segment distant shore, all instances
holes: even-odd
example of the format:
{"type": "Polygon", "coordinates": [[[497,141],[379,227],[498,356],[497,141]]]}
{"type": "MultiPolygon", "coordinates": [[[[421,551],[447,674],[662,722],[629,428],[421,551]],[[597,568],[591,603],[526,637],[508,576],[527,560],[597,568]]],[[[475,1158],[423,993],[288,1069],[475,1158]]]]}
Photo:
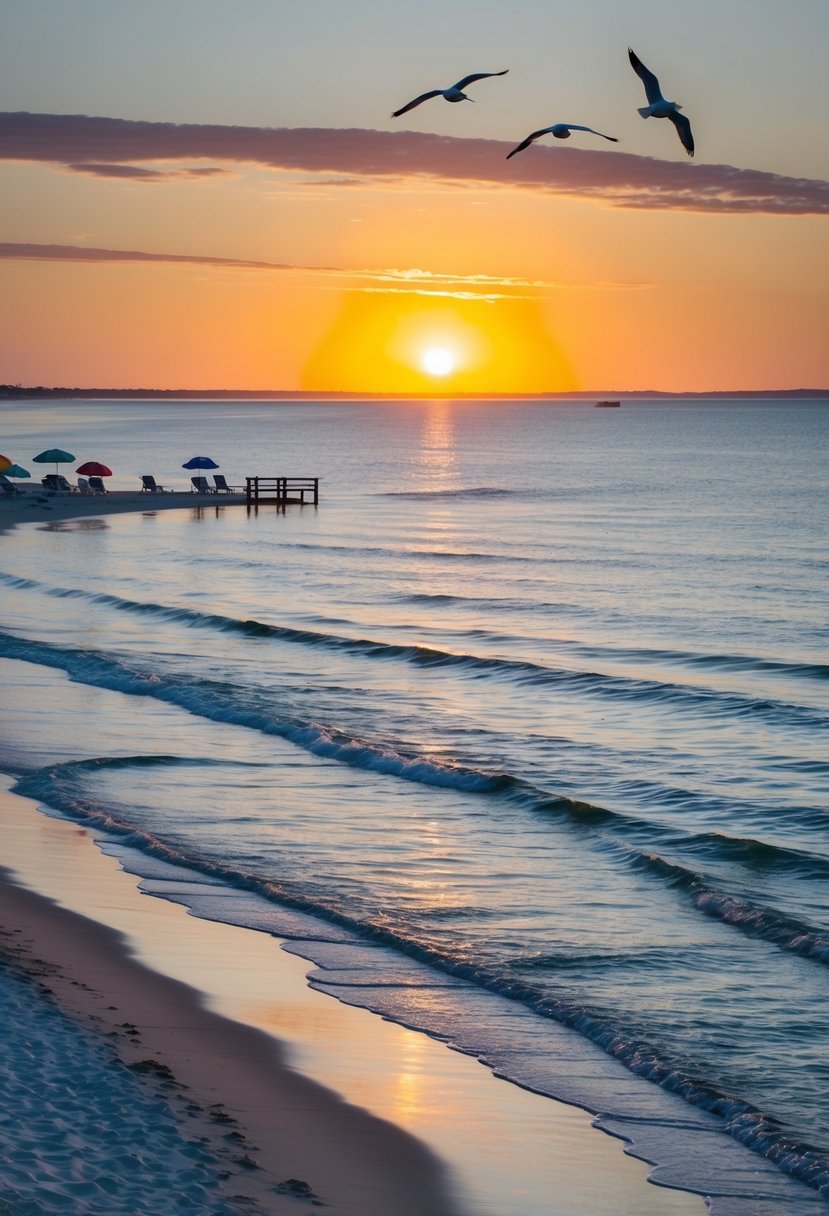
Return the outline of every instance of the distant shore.
{"type": "Polygon", "coordinates": [[[295,390],[187,389],[63,387],[0,385],[0,400],[31,400],[65,398],[124,400],[140,399],[235,400],[314,401],[453,399],[458,400],[550,400],[563,401],[611,398],[624,400],[653,399],[792,399],[829,398],[829,388],[797,388],[781,390],[739,390],[691,392],[671,392],[660,390],[584,390],[567,392],[553,391],[537,393],[489,393],[430,391],[411,393],[356,391],[343,392],[295,390]]]}

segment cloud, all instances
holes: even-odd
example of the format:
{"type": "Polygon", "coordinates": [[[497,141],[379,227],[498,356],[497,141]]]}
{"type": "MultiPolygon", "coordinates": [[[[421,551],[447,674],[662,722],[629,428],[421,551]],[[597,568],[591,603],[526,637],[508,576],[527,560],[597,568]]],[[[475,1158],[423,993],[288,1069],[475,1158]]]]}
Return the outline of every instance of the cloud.
{"type": "Polygon", "coordinates": [[[408,283],[429,283],[437,281],[444,284],[448,282],[483,286],[496,285],[501,287],[510,286],[523,287],[549,287],[553,285],[544,280],[530,280],[520,277],[506,277],[477,274],[461,276],[448,275],[419,268],[400,269],[396,268],[387,268],[374,273],[379,280],[408,283]]]}
{"type": "Polygon", "coordinates": [[[156,170],[134,165],[91,163],[70,163],[66,167],[75,172],[108,178],[131,179],[142,181],[163,181],[175,178],[199,178],[229,175],[229,171],[220,167],[214,166],[198,168],[180,168],[173,170],[156,170]]]}
{"type": "MultiPolygon", "coordinates": [[[[331,184],[354,184],[355,179],[397,181],[415,176],[452,183],[494,185],[596,199],[618,207],[775,214],[829,214],[829,182],[789,177],[726,165],[666,161],[622,152],[538,147],[508,162],[505,158],[511,144],[495,140],[454,138],[419,132],[324,128],[263,128],[192,124],[181,125],[99,117],[21,113],[0,113],[0,159],[56,163],[74,171],[103,173],[106,166],[140,166],[144,163],[205,161],[255,164],[277,170],[325,174],[331,184]]],[[[142,180],[158,180],[158,169],[129,174],[142,180]]]]}
{"type": "Polygon", "coordinates": [[[404,293],[490,302],[501,299],[538,299],[556,290],[586,288],[615,290],[648,287],[652,284],[636,282],[584,281],[552,281],[480,274],[458,276],[414,268],[404,269],[388,268],[382,270],[358,272],[360,278],[369,279],[379,286],[365,286],[358,289],[365,292],[395,294],[404,293]]]}
{"type": "Polygon", "coordinates": [[[446,274],[417,268],[350,269],[336,266],[305,265],[207,255],[104,248],[79,245],[0,242],[0,260],[13,260],[109,264],[126,262],[176,264],[225,269],[299,273],[336,280],[337,289],[342,290],[344,279],[350,281],[350,289],[359,292],[405,293],[486,301],[505,298],[537,299],[559,289],[592,287],[615,289],[649,286],[641,283],[551,281],[479,274],[465,275],[446,274]]]}
{"type": "Polygon", "coordinates": [[[202,255],[114,249],[60,244],[45,244],[0,242],[0,259],[88,262],[98,263],[131,262],[177,263],[203,266],[282,271],[310,269],[330,273],[344,273],[340,268],[322,267],[302,267],[280,263],[202,255]]]}

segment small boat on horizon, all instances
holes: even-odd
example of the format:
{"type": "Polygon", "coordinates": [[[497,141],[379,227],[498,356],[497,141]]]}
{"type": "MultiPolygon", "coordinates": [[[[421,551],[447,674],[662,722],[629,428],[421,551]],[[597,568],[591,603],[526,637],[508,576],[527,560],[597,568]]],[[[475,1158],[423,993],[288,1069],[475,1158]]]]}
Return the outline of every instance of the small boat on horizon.
{"type": "Polygon", "coordinates": [[[601,400],[594,403],[594,408],[620,408],[620,400],[601,400]]]}

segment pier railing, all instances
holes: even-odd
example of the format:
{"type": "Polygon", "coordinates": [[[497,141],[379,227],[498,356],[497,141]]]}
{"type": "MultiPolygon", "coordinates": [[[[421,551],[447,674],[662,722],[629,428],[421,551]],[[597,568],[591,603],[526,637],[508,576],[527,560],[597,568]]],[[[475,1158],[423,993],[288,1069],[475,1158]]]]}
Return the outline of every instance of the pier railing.
{"type": "Polygon", "coordinates": [[[264,503],[294,503],[319,505],[319,477],[246,477],[246,498],[248,506],[255,506],[264,503]]]}

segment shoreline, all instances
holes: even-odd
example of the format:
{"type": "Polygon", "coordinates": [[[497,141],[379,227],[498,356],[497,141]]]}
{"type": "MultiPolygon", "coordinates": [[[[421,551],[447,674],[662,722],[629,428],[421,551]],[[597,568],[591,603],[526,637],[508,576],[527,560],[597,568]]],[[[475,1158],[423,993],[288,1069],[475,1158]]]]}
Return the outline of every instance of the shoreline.
{"type": "MultiPolygon", "coordinates": [[[[241,1189],[275,1216],[296,1211],[295,1197],[316,1199],[346,1216],[384,1216],[393,1201],[396,1211],[411,1216],[427,1210],[439,1216],[458,1216],[460,1210],[448,1196],[442,1169],[425,1148],[403,1132],[344,1102],[290,1067],[277,1040],[253,1027],[243,1025],[208,1009],[191,986],[148,967],[136,954],[135,943],[123,932],[46,895],[26,869],[29,849],[39,850],[39,824],[26,822],[27,815],[40,815],[28,801],[4,792],[0,797],[6,836],[14,836],[12,865],[0,867],[0,910],[5,928],[0,957],[10,954],[20,969],[45,981],[61,1010],[101,1035],[114,1038],[116,1056],[129,1068],[148,1071],[184,1089],[200,1110],[188,1110],[188,1120],[199,1135],[215,1141],[232,1123],[241,1137],[229,1183],[232,1192],[241,1189]]],[[[127,910],[129,877],[118,894],[119,875],[106,892],[127,910]]],[[[78,829],[57,821],[48,832],[66,836],[78,829]]],[[[162,919],[175,921],[187,915],[181,910],[162,919]]]]}
{"type": "Polygon", "coordinates": [[[447,1045],[316,992],[307,983],[308,962],[283,950],[271,935],[190,916],[183,906],[142,892],[136,879],[96,845],[90,831],[71,821],[46,816],[28,799],[0,791],[6,849],[0,879],[0,906],[7,931],[23,930],[13,939],[32,971],[42,971],[61,1008],[111,1043],[127,1066],[153,1060],[199,1111],[188,1113],[188,1123],[211,1144],[229,1118],[255,1168],[240,1164],[227,1183],[275,1216],[306,1210],[317,1201],[342,1216],[508,1216],[515,1211],[563,1216],[700,1216],[706,1210],[702,1196],[648,1184],[649,1166],[625,1154],[625,1144],[592,1128],[589,1114],[500,1081],[475,1059],[450,1050],[447,1045]],[[434,1122],[433,1144],[418,1132],[434,1122]]]}
{"type": "Polygon", "coordinates": [[[202,494],[186,491],[177,491],[158,493],[124,490],[110,490],[105,495],[61,494],[50,494],[27,487],[18,494],[0,496],[0,533],[19,523],[61,523],[75,519],[133,512],[154,512],[158,510],[235,506],[246,506],[246,494],[202,494]]]}

